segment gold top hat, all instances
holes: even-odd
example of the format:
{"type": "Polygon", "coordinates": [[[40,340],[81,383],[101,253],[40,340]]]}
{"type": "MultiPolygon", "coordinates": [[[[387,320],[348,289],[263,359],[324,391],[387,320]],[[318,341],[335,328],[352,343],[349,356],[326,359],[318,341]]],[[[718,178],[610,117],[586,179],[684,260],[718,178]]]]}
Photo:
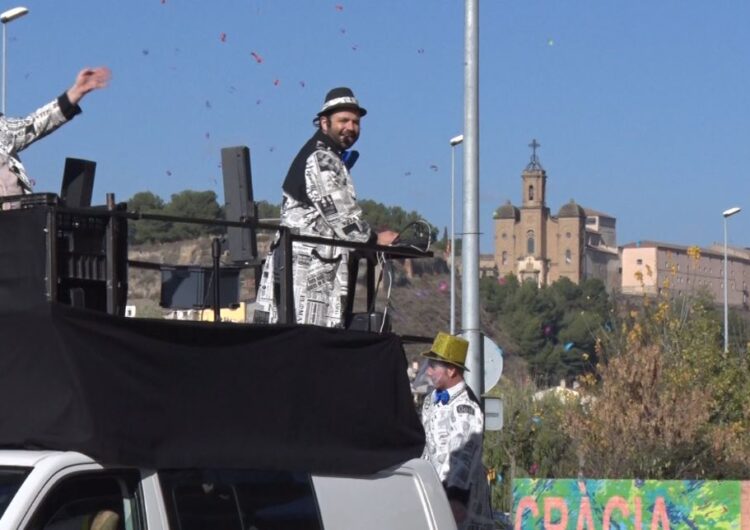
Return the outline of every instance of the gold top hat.
{"type": "Polygon", "coordinates": [[[421,353],[421,355],[428,358],[454,365],[468,372],[465,363],[469,342],[462,338],[443,332],[439,332],[436,337],[430,350],[421,353]]]}

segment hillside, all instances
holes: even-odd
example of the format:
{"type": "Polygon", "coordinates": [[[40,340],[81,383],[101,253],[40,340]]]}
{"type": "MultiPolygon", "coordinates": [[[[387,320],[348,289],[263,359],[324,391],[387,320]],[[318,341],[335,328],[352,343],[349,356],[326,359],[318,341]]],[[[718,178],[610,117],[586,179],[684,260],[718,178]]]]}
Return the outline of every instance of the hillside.
{"type": "MultiPolygon", "coordinates": [[[[413,263],[413,273],[408,275],[403,263],[393,262],[393,281],[389,312],[394,332],[401,335],[432,337],[439,331],[449,329],[450,315],[450,276],[448,266],[442,258],[438,257],[429,260],[418,260],[413,263]]],[[[131,245],[129,259],[139,261],[150,261],[174,265],[196,265],[209,266],[211,262],[211,241],[209,237],[192,240],[159,244],[131,245]]],[[[143,270],[130,267],[128,301],[137,307],[137,316],[157,318],[164,316],[168,311],[159,307],[160,275],[158,271],[143,270]]],[[[514,379],[523,377],[526,371],[523,361],[513,355],[516,348],[499,322],[483,311],[480,317],[483,331],[506,351],[504,374],[514,379]]],[[[255,298],[253,273],[249,270],[241,275],[241,300],[252,302],[255,298]]],[[[376,304],[377,310],[382,311],[386,303],[387,283],[385,279],[380,285],[376,304]]],[[[355,311],[365,311],[364,284],[360,280],[355,303],[355,311]]],[[[456,281],[456,327],[460,329],[461,311],[460,307],[461,281],[459,276],[456,281]]],[[[430,345],[422,344],[406,345],[407,357],[412,358],[430,345]]],[[[261,241],[261,248],[268,246],[261,241]]]]}

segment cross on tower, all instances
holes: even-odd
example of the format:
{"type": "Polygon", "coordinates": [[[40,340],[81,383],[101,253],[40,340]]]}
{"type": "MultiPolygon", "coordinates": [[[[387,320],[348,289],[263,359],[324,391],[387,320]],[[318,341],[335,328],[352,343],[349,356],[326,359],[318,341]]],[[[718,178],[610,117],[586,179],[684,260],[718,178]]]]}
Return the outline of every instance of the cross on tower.
{"type": "Polygon", "coordinates": [[[526,169],[543,169],[541,165],[540,161],[536,153],[537,148],[541,146],[536,139],[532,139],[532,141],[529,145],[532,149],[532,154],[530,159],[530,163],[528,165],[526,169]]]}

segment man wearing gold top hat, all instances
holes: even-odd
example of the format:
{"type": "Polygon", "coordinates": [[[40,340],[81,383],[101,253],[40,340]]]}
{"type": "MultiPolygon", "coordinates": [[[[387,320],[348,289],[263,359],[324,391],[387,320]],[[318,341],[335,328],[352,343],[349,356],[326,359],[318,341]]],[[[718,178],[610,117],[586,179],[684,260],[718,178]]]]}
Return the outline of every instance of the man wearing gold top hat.
{"type": "Polygon", "coordinates": [[[424,426],[426,441],[423,457],[434,466],[443,484],[459,529],[466,530],[484,530],[493,528],[489,491],[484,467],[482,462],[483,428],[483,414],[478,399],[464,381],[465,362],[469,343],[462,338],[441,332],[437,336],[430,350],[421,354],[428,359],[427,375],[434,387],[434,391],[425,398],[422,411],[422,421],[424,426]]]}

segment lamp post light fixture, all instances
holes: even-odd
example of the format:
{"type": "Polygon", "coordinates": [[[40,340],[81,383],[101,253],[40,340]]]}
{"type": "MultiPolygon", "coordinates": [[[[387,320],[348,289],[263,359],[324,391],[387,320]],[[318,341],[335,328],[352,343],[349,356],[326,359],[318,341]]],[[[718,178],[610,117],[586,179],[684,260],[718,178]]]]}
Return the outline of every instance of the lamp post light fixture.
{"type": "Polygon", "coordinates": [[[724,269],[723,273],[724,295],[724,353],[728,353],[728,342],[729,338],[728,321],[728,262],[727,223],[727,219],[741,211],[741,207],[734,207],[726,210],[722,213],[724,220],[724,269]]]}
{"type": "Polygon", "coordinates": [[[7,78],[6,73],[7,65],[6,44],[7,46],[6,31],[6,25],[11,22],[27,14],[29,10],[25,7],[15,7],[0,13],[0,23],[2,23],[2,100],[1,111],[4,115],[6,111],[6,96],[7,78]]]}
{"type": "Polygon", "coordinates": [[[456,331],[455,326],[455,238],[455,148],[464,141],[464,135],[459,135],[450,139],[451,153],[451,232],[450,240],[451,248],[451,266],[450,289],[450,331],[451,335],[455,335],[456,331]]]}

